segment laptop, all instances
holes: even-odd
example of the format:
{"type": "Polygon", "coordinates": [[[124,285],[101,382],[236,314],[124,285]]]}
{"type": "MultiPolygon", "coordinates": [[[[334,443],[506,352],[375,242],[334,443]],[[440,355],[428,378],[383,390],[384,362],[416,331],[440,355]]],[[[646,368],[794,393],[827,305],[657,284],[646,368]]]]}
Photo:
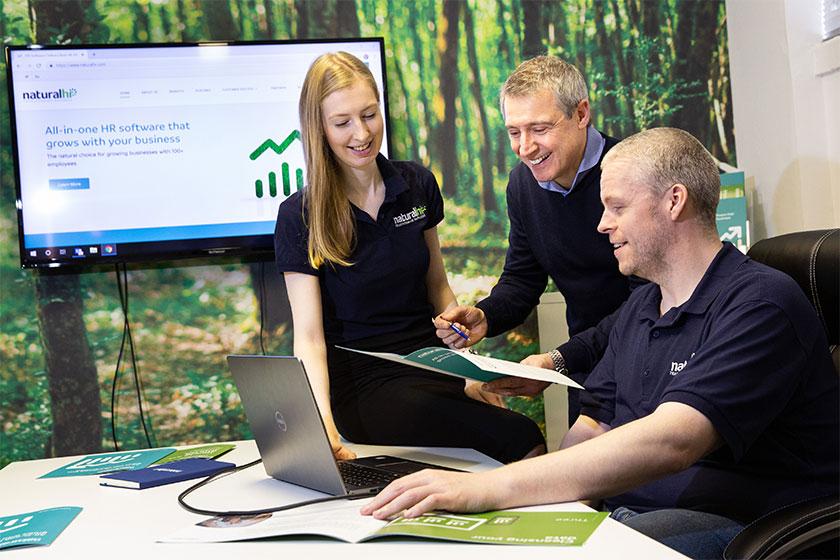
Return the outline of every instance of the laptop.
{"type": "Polygon", "coordinates": [[[366,496],[377,494],[390,482],[402,476],[427,468],[456,470],[436,465],[383,455],[340,461],[335,460],[327,434],[302,362],[296,357],[279,356],[231,355],[227,359],[267,474],[276,479],[333,495],[366,496]]]}

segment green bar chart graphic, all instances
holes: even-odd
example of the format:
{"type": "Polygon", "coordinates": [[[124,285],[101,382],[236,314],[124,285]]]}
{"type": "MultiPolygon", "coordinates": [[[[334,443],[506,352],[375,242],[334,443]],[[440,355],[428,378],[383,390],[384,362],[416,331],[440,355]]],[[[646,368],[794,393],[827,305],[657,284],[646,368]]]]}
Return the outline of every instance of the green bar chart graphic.
{"type": "Polygon", "coordinates": [[[276,197],[277,193],[276,178],[276,173],[272,171],[273,172],[269,172],[269,193],[272,198],[276,197]]]}
{"type": "Polygon", "coordinates": [[[283,192],[285,196],[289,196],[291,187],[290,182],[289,171],[289,167],[288,163],[284,162],[281,167],[282,171],[283,187],[283,192]]]}
{"type": "MultiPolygon", "coordinates": [[[[282,155],[292,144],[296,140],[300,143],[300,132],[294,129],[283,141],[278,144],[271,139],[267,139],[248,156],[250,160],[255,161],[266,152],[272,152],[277,155],[282,155]]],[[[283,161],[280,166],[280,174],[282,182],[282,192],[285,197],[291,196],[293,189],[291,176],[292,168],[288,162],[283,161]]],[[[278,196],[277,171],[268,171],[268,196],[274,198],[278,196]]],[[[294,168],[295,181],[294,190],[302,190],[304,182],[303,169],[299,167],[294,168]]],[[[266,195],[264,179],[256,179],[254,183],[256,198],[262,198],[266,195]]]]}

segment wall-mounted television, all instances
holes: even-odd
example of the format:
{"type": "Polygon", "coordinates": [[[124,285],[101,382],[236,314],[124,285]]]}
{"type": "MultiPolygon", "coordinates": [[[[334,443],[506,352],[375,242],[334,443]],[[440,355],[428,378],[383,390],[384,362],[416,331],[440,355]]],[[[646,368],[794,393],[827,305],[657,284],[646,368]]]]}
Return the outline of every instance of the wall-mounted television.
{"type": "Polygon", "coordinates": [[[6,58],[14,156],[21,267],[52,267],[127,262],[147,262],[205,256],[258,254],[268,259],[273,251],[272,237],[278,204],[304,185],[304,160],[299,134],[298,97],[305,74],[313,59],[326,52],[348,51],[367,63],[379,85],[386,130],[383,154],[388,155],[388,113],[383,39],[356,39],[216,43],[6,47],[6,58]]]}

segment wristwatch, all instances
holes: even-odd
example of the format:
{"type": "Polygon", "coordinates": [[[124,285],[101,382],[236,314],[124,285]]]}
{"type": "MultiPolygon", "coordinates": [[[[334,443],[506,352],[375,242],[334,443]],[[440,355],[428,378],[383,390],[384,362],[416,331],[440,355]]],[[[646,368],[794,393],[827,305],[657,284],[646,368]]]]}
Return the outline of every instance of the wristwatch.
{"type": "Polygon", "coordinates": [[[566,366],[565,360],[561,353],[556,349],[554,349],[549,352],[549,355],[553,363],[554,370],[563,375],[568,376],[570,372],[566,366]]]}

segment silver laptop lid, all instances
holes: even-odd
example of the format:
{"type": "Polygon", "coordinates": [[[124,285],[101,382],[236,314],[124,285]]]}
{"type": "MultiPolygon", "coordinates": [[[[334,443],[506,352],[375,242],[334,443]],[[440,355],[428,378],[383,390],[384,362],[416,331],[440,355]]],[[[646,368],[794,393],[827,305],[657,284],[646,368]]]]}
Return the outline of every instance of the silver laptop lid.
{"type": "Polygon", "coordinates": [[[227,359],[267,474],[277,479],[334,495],[348,494],[338,470],[318,408],[302,363],[298,358],[281,356],[242,356],[230,355],[227,359]]]}

